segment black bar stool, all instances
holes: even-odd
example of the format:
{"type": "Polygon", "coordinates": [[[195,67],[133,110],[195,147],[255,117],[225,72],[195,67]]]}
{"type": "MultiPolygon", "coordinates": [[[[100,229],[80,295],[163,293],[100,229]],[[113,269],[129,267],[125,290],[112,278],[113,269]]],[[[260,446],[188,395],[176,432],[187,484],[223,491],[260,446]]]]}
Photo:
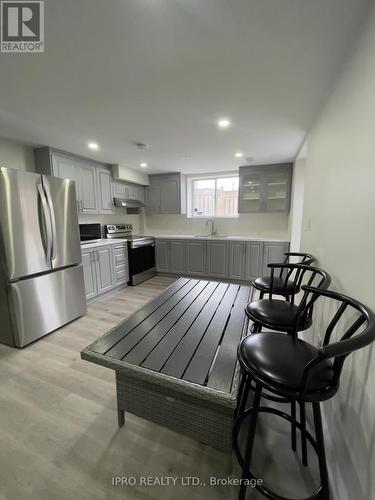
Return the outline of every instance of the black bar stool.
{"type": "MultiPolygon", "coordinates": [[[[244,338],[238,347],[238,357],[243,375],[241,386],[243,392],[253,383],[255,392],[252,408],[244,409],[243,394],[239,394],[240,405],[234,425],[234,447],[237,458],[242,469],[242,478],[238,500],[244,500],[246,492],[246,479],[255,479],[250,468],[258,414],[264,412],[273,414],[294,423],[311,444],[318,456],[321,485],[316,493],[307,500],[317,499],[330,500],[328,475],[321,418],[320,403],[333,397],[339,387],[340,377],[345,359],[352,352],[368,345],[375,340],[375,315],[361,303],[345,295],[331,291],[302,286],[303,290],[311,295],[314,303],[319,297],[325,297],[336,304],[332,319],[327,326],[321,346],[317,347],[293,336],[277,333],[257,333],[244,338]],[[304,423],[275,408],[260,406],[263,390],[299,403],[311,403],[314,417],[315,437],[305,429],[304,423]],[[238,437],[241,425],[248,416],[249,420],[245,454],[240,451],[238,437]],[[342,331],[341,340],[332,343],[331,338],[334,331],[342,331]]],[[[284,500],[281,496],[270,490],[265,486],[257,483],[256,487],[263,495],[272,500],[284,500]]]]}
{"type": "Polygon", "coordinates": [[[312,322],[313,303],[310,299],[310,293],[305,291],[298,305],[295,304],[295,294],[292,294],[292,299],[289,303],[283,300],[273,298],[274,290],[273,286],[275,269],[287,270],[284,280],[286,287],[290,281],[291,272],[293,274],[292,286],[296,289],[299,289],[303,283],[308,286],[313,286],[322,289],[328,288],[331,280],[328,274],[321,269],[302,264],[287,264],[270,264],[267,266],[271,268],[271,276],[269,294],[269,298],[265,298],[249,302],[245,309],[246,314],[253,323],[252,332],[260,332],[263,327],[296,336],[299,331],[305,330],[311,326],[312,322]]]}
{"type": "MultiPolygon", "coordinates": [[[[295,304],[295,293],[291,294],[291,290],[300,290],[302,283],[324,289],[328,287],[331,281],[328,273],[320,269],[304,264],[296,264],[286,263],[284,264],[268,264],[271,270],[269,294],[269,298],[265,298],[250,302],[245,309],[247,315],[253,322],[252,333],[261,332],[263,327],[280,332],[285,332],[296,337],[299,331],[307,330],[312,324],[313,302],[311,293],[305,291],[298,305],[295,304]],[[283,275],[283,286],[287,287],[281,295],[290,294],[291,300],[287,302],[283,300],[273,298],[274,290],[274,278],[275,269],[280,269],[280,275],[283,275]]],[[[295,401],[277,397],[264,393],[264,397],[273,401],[284,403],[290,403],[292,420],[291,447],[295,452],[297,448],[297,429],[294,424],[297,409],[295,401]]],[[[308,462],[307,453],[307,444],[304,433],[301,436],[303,456],[303,465],[307,466],[308,462]]],[[[305,426],[305,406],[302,401],[299,405],[302,426],[305,426]]],[[[277,292],[280,293],[280,287],[277,292]]]]}
{"type": "MultiPolygon", "coordinates": [[[[281,267],[278,276],[273,276],[271,281],[271,276],[267,276],[259,277],[252,282],[252,286],[260,292],[259,298],[262,299],[265,294],[272,293],[284,296],[288,302],[290,297],[300,292],[300,286],[292,278],[293,271],[283,267],[281,267]]],[[[283,255],[285,255],[284,264],[291,263],[291,259],[295,259],[297,264],[311,265],[316,260],[310,253],[288,252],[283,255]]]]}

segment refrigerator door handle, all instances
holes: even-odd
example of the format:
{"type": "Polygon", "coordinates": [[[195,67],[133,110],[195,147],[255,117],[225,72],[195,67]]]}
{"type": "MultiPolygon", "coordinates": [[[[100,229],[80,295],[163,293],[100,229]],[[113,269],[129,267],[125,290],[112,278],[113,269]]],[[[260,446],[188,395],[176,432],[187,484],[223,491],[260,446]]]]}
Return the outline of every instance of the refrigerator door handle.
{"type": "Polygon", "coordinates": [[[46,258],[50,260],[52,252],[52,224],[45,192],[41,183],[37,185],[38,193],[40,198],[43,211],[44,221],[44,226],[41,230],[42,235],[45,231],[46,241],[46,248],[45,250],[46,258]]]}
{"type": "Polygon", "coordinates": [[[57,235],[56,222],[53,203],[51,194],[49,186],[46,182],[44,185],[44,189],[46,193],[50,215],[52,234],[51,258],[53,260],[56,256],[56,247],[57,235]]]}

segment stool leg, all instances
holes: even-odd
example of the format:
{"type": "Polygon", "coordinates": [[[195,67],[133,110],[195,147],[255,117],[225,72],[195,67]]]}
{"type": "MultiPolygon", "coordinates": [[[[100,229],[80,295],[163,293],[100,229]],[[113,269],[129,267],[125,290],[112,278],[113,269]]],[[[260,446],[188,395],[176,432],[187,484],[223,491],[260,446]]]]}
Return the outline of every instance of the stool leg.
{"type": "Polygon", "coordinates": [[[320,475],[321,479],[322,491],[322,496],[323,500],[330,500],[329,481],[328,474],[325,451],[324,440],[321,417],[320,403],[318,402],[313,403],[314,424],[315,428],[316,439],[318,450],[318,455],[320,475]]]}
{"type": "Polygon", "coordinates": [[[254,443],[256,428],[257,419],[258,413],[258,409],[260,404],[262,388],[260,384],[257,383],[254,397],[250,419],[246,444],[246,449],[243,463],[242,468],[242,475],[239,496],[239,500],[245,500],[246,490],[245,480],[247,479],[250,462],[254,443]]]}
{"type": "Polygon", "coordinates": [[[302,425],[301,432],[301,438],[302,458],[302,462],[304,466],[308,466],[307,451],[307,441],[305,433],[306,429],[306,416],[305,405],[304,401],[299,403],[300,409],[300,413],[301,427],[302,425]]]}
{"type": "MultiPolygon", "coordinates": [[[[291,424],[291,447],[293,451],[296,451],[297,447],[296,442],[296,426],[294,422],[294,420],[291,424]]],[[[295,420],[296,418],[296,403],[297,402],[293,401],[291,403],[291,418],[295,420]]]]}
{"type": "Polygon", "coordinates": [[[247,396],[248,392],[247,386],[247,382],[249,375],[245,372],[243,371],[241,375],[241,379],[237,398],[237,405],[234,414],[235,419],[239,414],[241,414],[243,410],[243,400],[248,397],[247,396]],[[247,393],[245,397],[245,393],[247,389],[247,393]]]}

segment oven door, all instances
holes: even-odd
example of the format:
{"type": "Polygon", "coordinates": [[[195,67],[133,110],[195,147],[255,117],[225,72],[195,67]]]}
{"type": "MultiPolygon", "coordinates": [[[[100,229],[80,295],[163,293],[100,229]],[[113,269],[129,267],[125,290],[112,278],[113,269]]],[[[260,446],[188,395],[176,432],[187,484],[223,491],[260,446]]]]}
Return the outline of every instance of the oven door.
{"type": "Polygon", "coordinates": [[[134,246],[131,244],[128,249],[129,253],[129,264],[130,284],[135,285],[147,279],[155,274],[155,243],[154,242],[143,245],[138,245],[134,246]]]}

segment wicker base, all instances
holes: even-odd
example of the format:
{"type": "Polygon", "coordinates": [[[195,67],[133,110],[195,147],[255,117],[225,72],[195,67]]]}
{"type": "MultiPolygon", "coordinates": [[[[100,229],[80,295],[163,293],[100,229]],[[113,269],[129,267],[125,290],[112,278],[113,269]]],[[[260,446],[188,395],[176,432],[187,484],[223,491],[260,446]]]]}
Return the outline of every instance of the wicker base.
{"type": "Polygon", "coordinates": [[[169,387],[164,388],[150,383],[130,378],[116,370],[117,403],[119,411],[126,411],[166,427],[221,450],[232,451],[232,430],[234,414],[234,407],[221,406],[218,400],[210,402],[199,397],[199,390],[195,396],[174,391],[169,387]]]}

